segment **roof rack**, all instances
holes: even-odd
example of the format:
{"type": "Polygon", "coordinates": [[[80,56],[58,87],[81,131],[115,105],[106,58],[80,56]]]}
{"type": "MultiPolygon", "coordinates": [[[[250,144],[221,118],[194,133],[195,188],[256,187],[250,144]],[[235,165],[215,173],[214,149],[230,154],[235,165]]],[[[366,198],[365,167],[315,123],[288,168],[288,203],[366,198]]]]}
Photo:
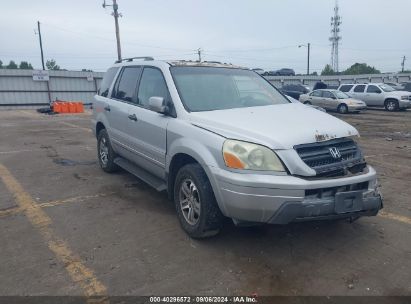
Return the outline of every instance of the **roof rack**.
{"type": "Polygon", "coordinates": [[[145,61],[149,61],[154,60],[154,58],[149,56],[143,56],[141,57],[136,57],[126,58],[119,60],[115,61],[115,63],[120,63],[124,61],[130,62],[134,60],[135,59],[141,59],[145,61]]]}

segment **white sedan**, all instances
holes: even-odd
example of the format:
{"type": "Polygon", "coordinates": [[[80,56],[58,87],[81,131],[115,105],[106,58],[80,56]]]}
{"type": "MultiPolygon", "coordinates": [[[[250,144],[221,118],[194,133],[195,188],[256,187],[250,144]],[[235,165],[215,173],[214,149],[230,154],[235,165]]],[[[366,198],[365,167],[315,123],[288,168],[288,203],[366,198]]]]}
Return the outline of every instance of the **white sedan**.
{"type": "Polygon", "coordinates": [[[366,104],[362,101],[354,99],[349,96],[343,92],[337,90],[325,89],[318,89],[320,90],[315,90],[307,94],[302,94],[299,99],[299,101],[305,104],[309,105],[313,105],[321,107],[327,110],[336,111],[342,114],[350,112],[358,112],[367,108],[366,104]]]}

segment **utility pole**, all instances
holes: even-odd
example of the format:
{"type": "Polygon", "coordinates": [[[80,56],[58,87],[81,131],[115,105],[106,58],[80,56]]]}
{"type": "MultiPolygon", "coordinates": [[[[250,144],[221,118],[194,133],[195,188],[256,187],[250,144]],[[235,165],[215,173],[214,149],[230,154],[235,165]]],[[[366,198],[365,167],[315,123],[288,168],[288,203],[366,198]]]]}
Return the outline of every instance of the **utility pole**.
{"type": "Polygon", "coordinates": [[[402,67],[402,72],[404,72],[404,70],[406,58],[404,55],[403,57],[401,65],[402,67]]]}
{"type": "Polygon", "coordinates": [[[42,40],[41,34],[40,23],[41,22],[37,21],[38,31],[39,37],[39,41],[41,53],[41,57],[42,65],[43,70],[45,70],[44,57],[43,53],[42,40]]]}
{"type": "Polygon", "coordinates": [[[310,75],[310,45],[311,47],[310,43],[307,43],[307,45],[299,45],[298,47],[300,48],[304,46],[305,47],[307,47],[307,75],[310,75]]]}
{"type": "Polygon", "coordinates": [[[102,7],[105,8],[108,6],[112,6],[113,7],[113,11],[112,15],[114,16],[115,22],[115,28],[117,44],[117,48],[118,60],[122,60],[121,51],[120,37],[119,26],[118,17],[121,17],[122,15],[118,13],[118,7],[117,0],[112,0],[113,5],[107,5],[104,0],[102,7]]]}
{"type": "Polygon", "coordinates": [[[201,54],[202,50],[200,47],[197,51],[198,57],[198,61],[201,62],[202,60],[201,54]]]}
{"type": "Polygon", "coordinates": [[[307,76],[310,75],[310,43],[306,44],[308,45],[308,49],[307,60],[307,76]]]}

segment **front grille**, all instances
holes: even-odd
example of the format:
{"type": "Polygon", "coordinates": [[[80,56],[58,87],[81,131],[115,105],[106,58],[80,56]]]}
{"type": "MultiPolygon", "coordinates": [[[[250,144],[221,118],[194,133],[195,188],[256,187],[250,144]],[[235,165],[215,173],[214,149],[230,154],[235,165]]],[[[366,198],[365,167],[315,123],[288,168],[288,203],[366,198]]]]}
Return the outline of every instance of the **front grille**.
{"type": "Polygon", "coordinates": [[[327,141],[300,145],[294,147],[301,158],[308,166],[315,170],[318,176],[328,176],[328,177],[345,175],[349,171],[354,174],[357,173],[362,172],[366,165],[363,159],[361,151],[356,142],[348,138],[341,138],[327,141]]]}

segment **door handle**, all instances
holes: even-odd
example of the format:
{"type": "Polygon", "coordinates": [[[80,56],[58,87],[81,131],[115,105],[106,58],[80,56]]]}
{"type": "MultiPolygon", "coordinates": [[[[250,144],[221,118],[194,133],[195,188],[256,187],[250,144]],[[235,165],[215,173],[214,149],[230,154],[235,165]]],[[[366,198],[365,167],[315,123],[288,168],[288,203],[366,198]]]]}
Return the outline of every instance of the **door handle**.
{"type": "Polygon", "coordinates": [[[106,106],[105,105],[104,110],[110,112],[108,111],[112,111],[111,110],[109,106],[106,106]]]}
{"type": "Polygon", "coordinates": [[[137,121],[137,116],[134,114],[130,115],[128,115],[128,117],[130,120],[137,121]]]}

